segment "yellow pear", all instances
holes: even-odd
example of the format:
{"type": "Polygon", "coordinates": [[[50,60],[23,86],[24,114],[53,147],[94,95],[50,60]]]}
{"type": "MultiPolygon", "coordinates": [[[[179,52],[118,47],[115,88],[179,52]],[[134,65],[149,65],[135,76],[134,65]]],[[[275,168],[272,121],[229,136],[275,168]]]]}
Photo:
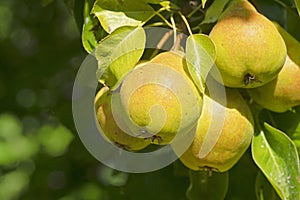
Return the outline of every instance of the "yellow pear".
{"type": "Polygon", "coordinates": [[[300,66],[291,60],[288,55],[284,66],[276,78],[270,82],[262,86],[257,88],[249,89],[249,93],[253,100],[265,108],[272,111],[277,112],[284,112],[290,109],[295,106],[300,105],[300,66]]]}
{"type": "Polygon", "coordinates": [[[249,92],[250,95],[253,99],[255,101],[262,106],[267,109],[276,112],[284,112],[290,109],[295,106],[300,105],[300,58],[299,54],[300,50],[300,44],[297,40],[278,24],[274,23],[276,27],[282,36],[286,44],[287,48],[287,56],[286,61],[282,69],[274,80],[261,87],[250,89],[249,92]]]}
{"type": "Polygon", "coordinates": [[[248,106],[242,97],[236,89],[226,89],[226,106],[221,97],[214,99],[206,95],[203,98],[203,107],[201,115],[199,119],[195,137],[192,144],[184,154],[180,158],[184,165],[193,170],[211,170],[219,172],[223,172],[229,170],[240,158],[249,146],[254,132],[253,121],[252,114],[248,106]]]}
{"type": "Polygon", "coordinates": [[[271,21],[261,14],[257,12],[255,8],[246,0],[242,0],[240,1],[232,1],[222,15],[211,31],[209,35],[215,44],[216,48],[216,66],[212,69],[211,74],[216,80],[228,87],[241,88],[254,88],[265,84],[275,78],[281,69],[285,61],[286,55],[286,47],[284,41],[274,25],[271,21]],[[220,76],[218,75],[220,71],[220,76]]]}
{"type": "Polygon", "coordinates": [[[202,103],[202,99],[193,83],[186,72],[186,62],[184,56],[177,52],[165,52],[158,55],[148,62],[139,65],[125,77],[120,89],[120,98],[123,106],[126,111],[128,117],[132,123],[140,128],[138,135],[143,133],[145,138],[150,138],[154,144],[165,145],[170,143],[176,134],[182,131],[187,131],[192,128],[196,124],[201,112],[202,103]]]}
{"type": "Polygon", "coordinates": [[[103,87],[97,94],[95,100],[95,104],[96,116],[99,124],[102,130],[101,132],[102,136],[110,142],[126,150],[133,151],[137,151],[142,149],[146,147],[150,144],[150,141],[142,138],[137,137],[133,137],[133,136],[126,133],[120,129],[116,123],[112,113],[111,106],[111,101],[112,95],[108,88],[107,87],[103,87]]]}

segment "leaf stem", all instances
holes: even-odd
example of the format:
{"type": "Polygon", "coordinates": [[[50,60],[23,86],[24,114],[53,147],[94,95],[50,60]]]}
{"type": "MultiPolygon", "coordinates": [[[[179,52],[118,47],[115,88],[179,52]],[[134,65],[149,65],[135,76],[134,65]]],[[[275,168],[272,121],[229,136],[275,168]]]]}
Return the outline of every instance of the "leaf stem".
{"type": "Polygon", "coordinates": [[[193,34],[189,24],[185,16],[180,12],[178,12],[178,13],[182,19],[187,29],[189,34],[192,35],[193,34]]]}
{"type": "Polygon", "coordinates": [[[153,23],[146,26],[151,27],[162,26],[166,24],[162,22],[161,22],[157,22],[153,23]]]}
{"type": "Polygon", "coordinates": [[[171,23],[163,16],[159,13],[157,13],[157,17],[158,15],[166,24],[167,25],[171,28],[173,28],[171,23]]]}
{"type": "Polygon", "coordinates": [[[163,20],[165,24],[172,28],[172,24],[170,24],[170,23],[165,17],[160,14],[161,12],[166,10],[166,8],[164,7],[158,10],[159,11],[154,11],[154,13],[140,25],[143,26],[147,23],[147,22],[153,18],[153,17],[158,16],[163,20]]]}
{"type": "Polygon", "coordinates": [[[176,28],[176,24],[173,16],[173,14],[172,12],[170,18],[172,25],[174,34],[173,35],[174,40],[173,43],[175,46],[177,34],[176,28]]]}

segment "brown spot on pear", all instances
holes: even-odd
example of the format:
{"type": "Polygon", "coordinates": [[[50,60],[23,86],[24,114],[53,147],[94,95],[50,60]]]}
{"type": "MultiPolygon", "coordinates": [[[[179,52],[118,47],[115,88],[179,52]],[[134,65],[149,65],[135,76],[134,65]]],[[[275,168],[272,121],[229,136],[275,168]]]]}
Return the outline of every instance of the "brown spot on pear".
{"type": "Polygon", "coordinates": [[[144,138],[135,137],[126,133],[118,127],[112,113],[111,106],[111,100],[112,96],[108,88],[107,87],[103,87],[98,93],[96,96],[95,101],[95,105],[96,115],[98,122],[100,126],[103,131],[100,132],[105,139],[123,149],[131,151],[137,151],[143,149],[149,145],[151,141],[147,140],[143,139],[144,138]]]}
{"type": "Polygon", "coordinates": [[[252,113],[243,98],[236,89],[230,89],[226,88],[226,97],[227,102],[226,106],[221,99],[213,99],[206,95],[203,98],[203,109],[199,120],[198,121],[198,125],[194,141],[188,149],[180,158],[184,165],[193,170],[211,170],[221,172],[229,170],[241,157],[249,146],[254,133],[252,113]],[[207,149],[211,150],[203,154],[207,149]],[[214,108],[220,111],[213,111],[214,108]],[[220,114],[221,111],[224,114],[220,114]]]}
{"type": "Polygon", "coordinates": [[[261,86],[274,79],[281,69],[285,61],[286,53],[286,47],[283,39],[272,22],[264,16],[256,11],[256,9],[247,1],[244,0],[240,1],[233,1],[224,12],[221,16],[219,20],[210,32],[209,36],[215,44],[216,48],[216,66],[212,69],[211,74],[216,80],[228,87],[241,88],[252,88],[261,86]],[[221,77],[219,76],[217,71],[220,71],[221,77]]]}

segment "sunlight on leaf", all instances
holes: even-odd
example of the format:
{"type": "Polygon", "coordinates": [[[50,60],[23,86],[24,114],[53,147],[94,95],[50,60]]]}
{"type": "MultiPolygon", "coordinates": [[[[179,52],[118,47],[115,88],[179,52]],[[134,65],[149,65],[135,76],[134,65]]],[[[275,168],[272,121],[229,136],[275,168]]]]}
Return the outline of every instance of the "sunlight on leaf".
{"type": "Polygon", "coordinates": [[[84,10],[84,21],[82,29],[82,34],[81,39],[83,46],[88,53],[91,53],[93,50],[97,45],[99,40],[101,40],[106,34],[104,30],[100,25],[97,19],[93,17],[90,13],[90,12],[92,5],[93,0],[88,0],[90,1],[85,1],[84,10]]]}
{"type": "Polygon", "coordinates": [[[154,11],[150,5],[143,1],[129,0],[124,1],[120,0],[97,0],[94,5],[93,10],[92,8],[92,13],[96,15],[106,32],[111,33],[118,28],[124,26],[138,26],[144,21],[151,17],[154,13],[154,11]]]}
{"type": "Polygon", "coordinates": [[[126,75],[130,70],[134,68],[136,64],[142,56],[145,46],[146,40],[146,36],[143,28],[139,27],[121,27],[115,31],[99,43],[96,49],[95,54],[98,64],[97,76],[99,80],[105,82],[107,85],[112,87],[126,75]]]}
{"type": "Polygon", "coordinates": [[[204,84],[207,76],[214,63],[216,55],[215,51],[215,47],[214,44],[209,37],[203,34],[193,34],[188,37],[186,45],[186,57],[188,69],[196,85],[200,91],[200,92],[204,92],[204,84]]]}
{"type": "Polygon", "coordinates": [[[191,169],[189,174],[190,180],[190,185],[187,191],[186,195],[189,200],[196,200],[203,199],[207,200],[224,199],[226,195],[228,187],[228,183],[229,179],[228,172],[220,173],[204,171],[193,171],[191,169]]]}
{"type": "Polygon", "coordinates": [[[272,127],[266,123],[264,125],[264,131],[262,131],[258,134],[254,136],[252,143],[252,155],[255,162],[260,169],[270,182],[281,198],[288,199],[300,199],[300,193],[299,172],[300,170],[298,153],[294,144],[284,133],[279,130],[272,127]]]}

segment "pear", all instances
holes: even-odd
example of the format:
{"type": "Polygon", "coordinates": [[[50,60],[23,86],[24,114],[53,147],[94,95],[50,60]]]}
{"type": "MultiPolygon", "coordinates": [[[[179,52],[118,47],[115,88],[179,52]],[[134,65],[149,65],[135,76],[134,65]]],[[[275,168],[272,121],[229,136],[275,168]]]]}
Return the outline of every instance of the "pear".
{"type": "Polygon", "coordinates": [[[300,67],[287,56],[287,58],[284,66],[278,75],[277,78],[268,83],[267,84],[257,88],[249,89],[249,93],[253,100],[265,108],[272,111],[281,113],[286,111],[291,110],[291,108],[295,106],[300,105],[300,67]]]}
{"type": "Polygon", "coordinates": [[[265,108],[272,111],[277,112],[284,112],[291,109],[295,106],[300,105],[300,58],[299,54],[300,50],[300,43],[292,36],[280,26],[276,23],[274,23],[276,27],[282,36],[286,44],[287,48],[287,54],[286,61],[282,69],[276,78],[264,86],[252,89],[249,90],[249,93],[253,100],[265,108]]]}
{"type": "Polygon", "coordinates": [[[216,80],[228,87],[241,88],[252,88],[261,86],[269,82],[277,76],[285,61],[287,50],[283,39],[272,22],[264,16],[256,11],[256,9],[247,1],[244,0],[240,1],[232,1],[222,15],[216,24],[212,29],[209,36],[215,44],[216,50],[216,66],[212,69],[211,74],[216,80]]]}
{"type": "Polygon", "coordinates": [[[110,91],[109,91],[108,87],[103,87],[97,94],[95,100],[95,105],[96,115],[98,123],[102,130],[100,132],[105,139],[110,142],[126,150],[131,151],[137,151],[143,149],[149,145],[151,141],[141,138],[137,137],[133,137],[133,136],[126,133],[120,129],[116,123],[112,113],[111,106],[111,100],[112,96],[110,91]]]}
{"type": "Polygon", "coordinates": [[[178,52],[173,51],[161,53],[148,62],[136,66],[125,78],[120,87],[120,97],[123,107],[126,112],[126,116],[134,124],[139,127],[139,131],[136,135],[144,134],[144,138],[150,138],[154,144],[163,145],[169,144],[172,141],[176,134],[182,131],[188,131],[196,124],[201,112],[202,103],[202,99],[186,71],[186,62],[184,56],[178,52]]]}
{"type": "Polygon", "coordinates": [[[201,115],[199,119],[195,137],[191,145],[185,153],[180,158],[180,159],[184,165],[193,170],[210,170],[220,172],[228,171],[241,157],[249,146],[254,133],[253,120],[252,113],[243,98],[236,89],[232,89],[226,88],[226,98],[227,104],[220,96],[213,99],[209,95],[204,95],[203,100],[203,107],[201,115]]]}

